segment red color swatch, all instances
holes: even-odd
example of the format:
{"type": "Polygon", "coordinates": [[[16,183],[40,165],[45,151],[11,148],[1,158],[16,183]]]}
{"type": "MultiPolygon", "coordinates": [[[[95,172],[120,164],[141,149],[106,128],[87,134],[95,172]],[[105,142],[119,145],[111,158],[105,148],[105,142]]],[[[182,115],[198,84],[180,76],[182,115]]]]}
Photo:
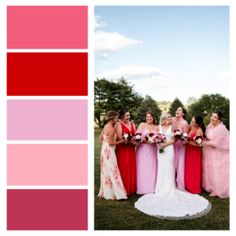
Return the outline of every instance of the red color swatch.
{"type": "Polygon", "coordinates": [[[87,203],[87,190],[39,190],[32,189],[30,190],[7,190],[7,229],[10,230],[87,230],[87,220],[88,216],[87,211],[88,208],[87,203]]]}
{"type": "Polygon", "coordinates": [[[7,95],[10,96],[88,96],[88,57],[87,53],[7,53],[7,95]]]}

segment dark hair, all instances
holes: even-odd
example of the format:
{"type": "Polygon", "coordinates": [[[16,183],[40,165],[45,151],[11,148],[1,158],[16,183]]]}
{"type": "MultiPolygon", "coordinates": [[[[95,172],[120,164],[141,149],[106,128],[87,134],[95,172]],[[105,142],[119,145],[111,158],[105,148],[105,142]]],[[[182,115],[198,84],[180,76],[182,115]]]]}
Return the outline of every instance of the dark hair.
{"type": "Polygon", "coordinates": [[[128,113],[129,111],[129,109],[127,108],[123,108],[125,109],[121,109],[119,112],[119,117],[122,119],[127,111],[128,113]]]}
{"type": "Polygon", "coordinates": [[[108,111],[106,115],[106,120],[108,121],[114,119],[117,115],[118,117],[118,113],[114,111],[108,111]]]}
{"type": "Polygon", "coordinates": [[[187,110],[183,107],[181,106],[176,109],[181,108],[184,115],[183,116],[184,119],[186,119],[187,110]]]}
{"type": "Polygon", "coordinates": [[[218,111],[216,111],[212,113],[218,114],[217,115],[219,120],[222,121],[223,117],[223,116],[222,112],[218,111]]]}
{"type": "Polygon", "coordinates": [[[156,118],[153,112],[151,111],[147,111],[145,114],[145,121],[146,119],[147,114],[150,114],[152,116],[153,120],[153,124],[156,125],[156,118]]]}
{"type": "Polygon", "coordinates": [[[200,116],[195,116],[194,119],[195,117],[195,121],[197,125],[201,128],[203,132],[203,136],[205,136],[205,130],[206,130],[204,122],[202,117],[200,116]]]}

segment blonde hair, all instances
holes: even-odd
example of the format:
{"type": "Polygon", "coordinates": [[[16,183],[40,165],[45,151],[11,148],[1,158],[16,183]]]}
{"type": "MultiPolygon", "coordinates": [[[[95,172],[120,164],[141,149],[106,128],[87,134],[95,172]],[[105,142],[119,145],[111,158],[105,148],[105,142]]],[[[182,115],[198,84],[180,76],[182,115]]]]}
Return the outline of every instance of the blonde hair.
{"type": "Polygon", "coordinates": [[[168,116],[171,114],[167,112],[163,112],[160,117],[160,123],[159,121],[160,125],[163,125],[165,121],[168,117],[168,116]]]}

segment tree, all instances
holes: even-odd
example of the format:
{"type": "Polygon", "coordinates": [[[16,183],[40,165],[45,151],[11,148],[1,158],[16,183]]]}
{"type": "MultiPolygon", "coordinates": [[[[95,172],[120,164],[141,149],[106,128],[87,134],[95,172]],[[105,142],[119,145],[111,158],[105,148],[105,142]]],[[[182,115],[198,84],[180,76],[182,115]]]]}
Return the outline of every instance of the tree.
{"type": "Polygon", "coordinates": [[[175,113],[178,107],[184,107],[184,106],[181,101],[177,98],[175,98],[173,102],[172,102],[170,107],[169,112],[172,116],[175,116],[175,113]]]}
{"type": "Polygon", "coordinates": [[[202,97],[194,103],[189,106],[188,111],[189,116],[194,116],[199,115],[203,117],[204,119],[205,124],[209,124],[210,123],[210,119],[212,112],[217,111],[221,111],[223,115],[223,121],[227,128],[229,129],[230,122],[229,111],[229,99],[219,94],[214,94],[208,95],[204,94],[206,95],[202,95],[202,97]]]}
{"type": "Polygon", "coordinates": [[[127,81],[122,77],[118,82],[110,81],[104,78],[102,79],[96,79],[94,87],[95,91],[94,100],[94,119],[96,123],[99,127],[104,127],[104,120],[103,118],[105,113],[112,110],[117,112],[123,108],[128,107],[131,113],[131,117],[134,114],[138,106],[140,105],[143,98],[139,95],[133,90],[133,85],[129,85],[127,81]]]}
{"type": "Polygon", "coordinates": [[[145,115],[147,111],[152,111],[154,113],[156,120],[157,118],[157,124],[161,113],[161,111],[156,101],[152,99],[152,97],[148,95],[146,95],[146,96],[143,100],[141,104],[137,109],[136,111],[135,118],[134,120],[137,125],[141,123],[141,122],[145,122],[145,115]]]}

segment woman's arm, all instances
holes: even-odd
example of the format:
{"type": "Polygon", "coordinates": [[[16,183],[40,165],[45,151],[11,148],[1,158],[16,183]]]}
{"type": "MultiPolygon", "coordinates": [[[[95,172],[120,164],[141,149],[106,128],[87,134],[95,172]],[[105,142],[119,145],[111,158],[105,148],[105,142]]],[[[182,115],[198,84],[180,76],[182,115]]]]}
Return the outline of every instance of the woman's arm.
{"type": "Polygon", "coordinates": [[[114,141],[115,133],[115,129],[114,128],[110,128],[109,143],[110,146],[118,145],[119,144],[124,143],[124,140],[122,139],[118,141],[114,141]]]}
{"type": "Polygon", "coordinates": [[[118,122],[115,127],[115,130],[118,140],[122,140],[123,139],[122,136],[122,128],[120,123],[118,122]]]}
{"type": "Polygon", "coordinates": [[[164,148],[168,146],[173,144],[175,141],[172,137],[168,142],[162,143],[158,145],[160,149],[161,148],[164,148]]]}

